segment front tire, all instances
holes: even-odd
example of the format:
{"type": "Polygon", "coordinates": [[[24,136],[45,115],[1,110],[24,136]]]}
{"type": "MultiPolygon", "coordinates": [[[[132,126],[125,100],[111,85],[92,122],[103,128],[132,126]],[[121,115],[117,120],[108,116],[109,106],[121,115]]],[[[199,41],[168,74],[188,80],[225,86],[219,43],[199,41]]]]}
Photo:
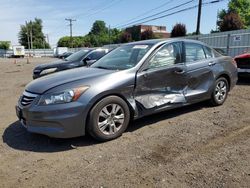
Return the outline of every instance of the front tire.
{"type": "Polygon", "coordinates": [[[223,77],[221,77],[217,79],[215,85],[211,98],[210,102],[213,106],[217,106],[222,105],[225,101],[227,97],[229,90],[229,85],[227,79],[223,77]]]}
{"type": "Polygon", "coordinates": [[[91,136],[100,141],[106,141],[114,139],[122,135],[122,134],[127,128],[129,123],[130,117],[130,112],[128,106],[124,100],[119,97],[115,96],[108,96],[100,101],[91,109],[88,122],[87,127],[88,132],[91,136]]]}

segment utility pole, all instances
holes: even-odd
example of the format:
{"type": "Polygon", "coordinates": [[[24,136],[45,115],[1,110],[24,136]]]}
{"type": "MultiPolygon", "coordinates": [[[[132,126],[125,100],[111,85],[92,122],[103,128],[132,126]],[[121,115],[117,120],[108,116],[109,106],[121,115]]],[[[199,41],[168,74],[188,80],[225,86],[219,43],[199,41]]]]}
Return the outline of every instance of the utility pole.
{"type": "Polygon", "coordinates": [[[109,41],[109,46],[110,48],[111,40],[111,31],[110,24],[108,28],[109,41]]]}
{"type": "Polygon", "coordinates": [[[27,21],[26,20],[26,25],[27,31],[26,32],[28,45],[29,53],[29,57],[30,55],[30,45],[29,34],[29,30],[27,21]]]}
{"type": "Polygon", "coordinates": [[[73,43],[72,38],[72,26],[73,26],[72,22],[77,20],[69,18],[64,19],[67,21],[69,21],[70,25],[69,23],[70,29],[70,34],[71,48],[72,46],[72,41],[73,43]]]}
{"type": "Polygon", "coordinates": [[[196,35],[200,34],[200,28],[201,14],[202,4],[202,0],[199,0],[198,9],[197,24],[196,35]]]}
{"type": "Polygon", "coordinates": [[[30,41],[31,45],[30,43],[31,50],[33,51],[33,55],[34,57],[33,45],[33,41],[32,28],[32,21],[30,21],[31,26],[30,33],[30,41]]]}
{"type": "Polygon", "coordinates": [[[49,34],[46,34],[47,40],[48,45],[49,43],[49,34]]]}
{"type": "Polygon", "coordinates": [[[30,31],[30,37],[31,49],[33,49],[33,40],[32,37],[33,39],[32,32],[32,28],[30,31]]]}
{"type": "Polygon", "coordinates": [[[49,34],[46,34],[47,42],[49,45],[50,47],[49,38],[49,34]]]}

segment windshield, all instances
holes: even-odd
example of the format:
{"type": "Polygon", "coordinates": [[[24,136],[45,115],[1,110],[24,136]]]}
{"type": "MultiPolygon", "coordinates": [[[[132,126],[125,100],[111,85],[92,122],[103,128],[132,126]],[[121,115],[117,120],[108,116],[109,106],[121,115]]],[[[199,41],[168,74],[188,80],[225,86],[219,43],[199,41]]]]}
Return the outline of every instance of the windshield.
{"type": "Polygon", "coordinates": [[[64,59],[67,61],[77,61],[82,59],[90,50],[81,50],[79,51],[75,53],[74,53],[68,57],[64,59]]]}
{"type": "Polygon", "coordinates": [[[109,53],[99,60],[94,64],[90,67],[98,68],[109,69],[119,70],[123,70],[131,68],[137,65],[137,64],[148,51],[152,46],[153,45],[142,45],[130,44],[132,45],[127,45],[119,47],[109,53]]]}

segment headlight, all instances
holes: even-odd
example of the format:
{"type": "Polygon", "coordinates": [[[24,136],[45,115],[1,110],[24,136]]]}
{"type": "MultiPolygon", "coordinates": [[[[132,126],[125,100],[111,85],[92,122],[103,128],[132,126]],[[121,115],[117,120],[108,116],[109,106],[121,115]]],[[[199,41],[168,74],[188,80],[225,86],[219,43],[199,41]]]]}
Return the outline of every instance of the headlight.
{"type": "Polygon", "coordinates": [[[44,75],[55,72],[57,69],[58,68],[48,68],[50,69],[46,69],[41,72],[40,75],[44,75]]]}
{"type": "Polygon", "coordinates": [[[39,105],[44,105],[59,104],[72,102],[77,100],[89,87],[87,86],[83,86],[78,88],[70,89],[60,92],[48,94],[42,96],[39,102],[39,105]]]}

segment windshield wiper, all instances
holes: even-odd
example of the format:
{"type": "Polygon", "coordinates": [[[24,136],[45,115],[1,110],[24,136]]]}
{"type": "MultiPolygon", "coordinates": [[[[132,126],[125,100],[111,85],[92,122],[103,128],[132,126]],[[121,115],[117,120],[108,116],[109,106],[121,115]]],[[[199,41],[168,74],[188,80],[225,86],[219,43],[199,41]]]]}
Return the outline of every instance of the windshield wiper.
{"type": "Polygon", "coordinates": [[[108,67],[99,66],[97,66],[93,68],[97,68],[110,70],[109,69],[108,67]]]}

